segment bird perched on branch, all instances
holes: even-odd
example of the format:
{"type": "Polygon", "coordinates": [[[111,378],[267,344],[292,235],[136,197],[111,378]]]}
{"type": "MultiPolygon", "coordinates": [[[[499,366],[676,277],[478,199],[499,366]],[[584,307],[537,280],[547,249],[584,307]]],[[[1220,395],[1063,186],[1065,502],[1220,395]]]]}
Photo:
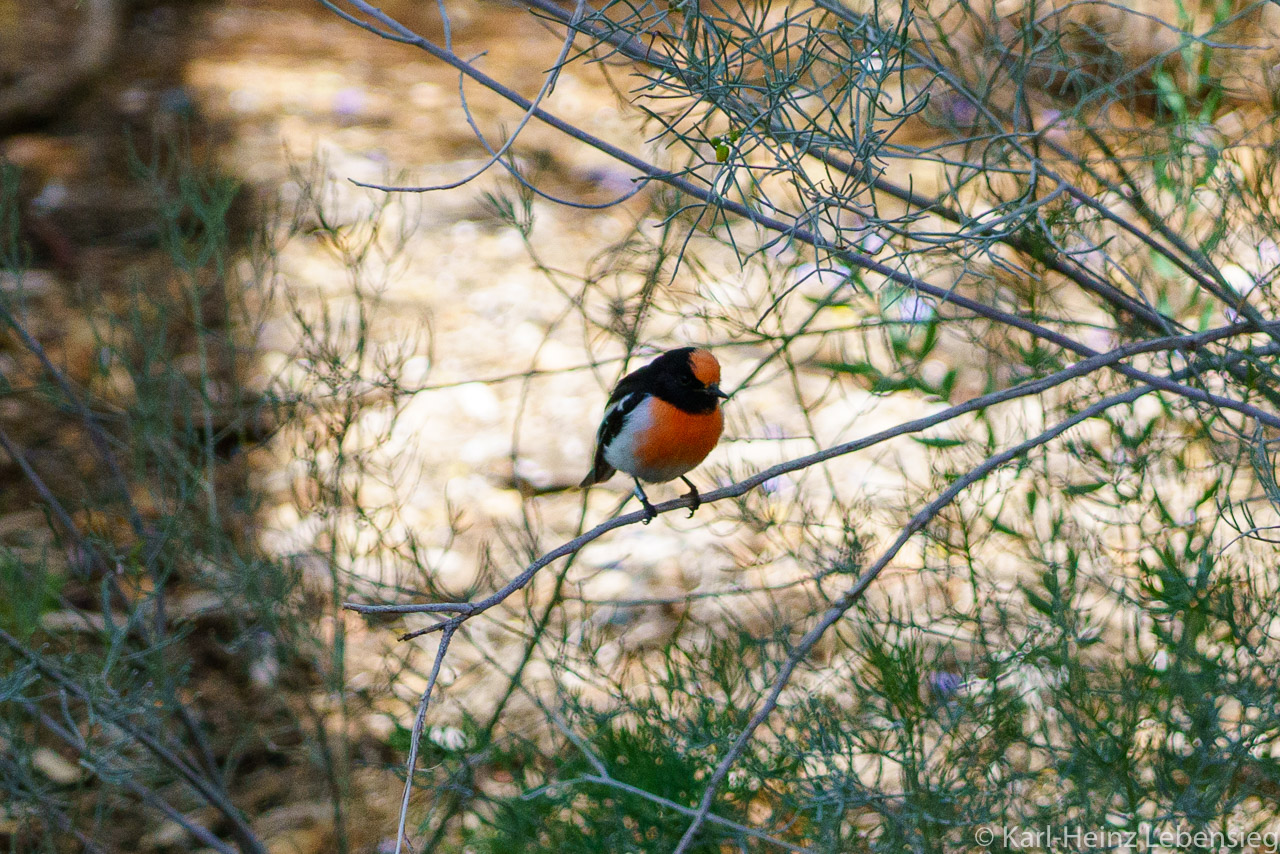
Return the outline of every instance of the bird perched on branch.
{"type": "Polygon", "coordinates": [[[645,525],[657,515],[640,482],[656,483],[681,479],[690,487],[691,517],[701,503],[697,488],[684,475],[702,462],[718,442],[723,428],[723,414],[718,403],[729,396],[719,389],[720,365],[714,356],[705,349],[686,347],[665,352],[650,363],[623,377],[611,395],[598,432],[593,468],[579,486],[585,488],[608,480],[617,470],[632,476],[635,481],[634,493],[645,508],[645,525]]]}

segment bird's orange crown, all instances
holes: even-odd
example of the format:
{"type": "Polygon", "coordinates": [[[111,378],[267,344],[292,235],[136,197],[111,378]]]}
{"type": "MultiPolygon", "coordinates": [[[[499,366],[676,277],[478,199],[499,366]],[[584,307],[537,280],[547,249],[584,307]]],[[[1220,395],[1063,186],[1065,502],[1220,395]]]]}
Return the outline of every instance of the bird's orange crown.
{"type": "Polygon", "coordinates": [[[721,377],[720,366],[716,358],[707,349],[694,349],[689,355],[689,361],[692,372],[697,379],[706,386],[717,385],[721,377]]]}

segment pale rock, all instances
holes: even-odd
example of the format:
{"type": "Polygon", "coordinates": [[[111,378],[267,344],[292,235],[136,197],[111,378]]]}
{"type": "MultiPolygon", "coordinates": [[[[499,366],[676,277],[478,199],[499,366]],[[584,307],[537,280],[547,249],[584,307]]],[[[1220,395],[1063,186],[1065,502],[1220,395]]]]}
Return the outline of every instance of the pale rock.
{"type": "Polygon", "coordinates": [[[64,758],[59,754],[51,749],[44,747],[38,747],[31,753],[31,764],[40,773],[52,782],[59,785],[72,785],[82,780],[86,775],[86,771],[78,765],[64,758]]]}

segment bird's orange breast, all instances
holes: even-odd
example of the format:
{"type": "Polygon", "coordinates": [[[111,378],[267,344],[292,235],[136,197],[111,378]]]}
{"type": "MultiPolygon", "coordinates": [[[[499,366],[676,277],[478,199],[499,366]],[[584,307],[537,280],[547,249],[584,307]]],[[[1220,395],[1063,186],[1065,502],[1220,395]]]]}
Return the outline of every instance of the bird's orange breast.
{"type": "Polygon", "coordinates": [[[723,431],[723,414],[718,407],[709,413],[691,414],[657,398],[653,398],[647,402],[651,408],[646,429],[636,437],[633,451],[636,475],[648,482],[663,482],[680,476],[701,463],[716,445],[723,431]]]}

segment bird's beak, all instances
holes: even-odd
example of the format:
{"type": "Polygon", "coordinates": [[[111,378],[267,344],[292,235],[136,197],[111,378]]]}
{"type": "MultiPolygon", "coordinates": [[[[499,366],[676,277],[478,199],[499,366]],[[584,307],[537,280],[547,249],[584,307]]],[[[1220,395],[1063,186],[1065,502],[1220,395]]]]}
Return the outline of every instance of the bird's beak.
{"type": "Polygon", "coordinates": [[[713,384],[708,387],[708,390],[717,397],[723,399],[729,399],[730,395],[721,390],[718,384],[713,384]]]}

